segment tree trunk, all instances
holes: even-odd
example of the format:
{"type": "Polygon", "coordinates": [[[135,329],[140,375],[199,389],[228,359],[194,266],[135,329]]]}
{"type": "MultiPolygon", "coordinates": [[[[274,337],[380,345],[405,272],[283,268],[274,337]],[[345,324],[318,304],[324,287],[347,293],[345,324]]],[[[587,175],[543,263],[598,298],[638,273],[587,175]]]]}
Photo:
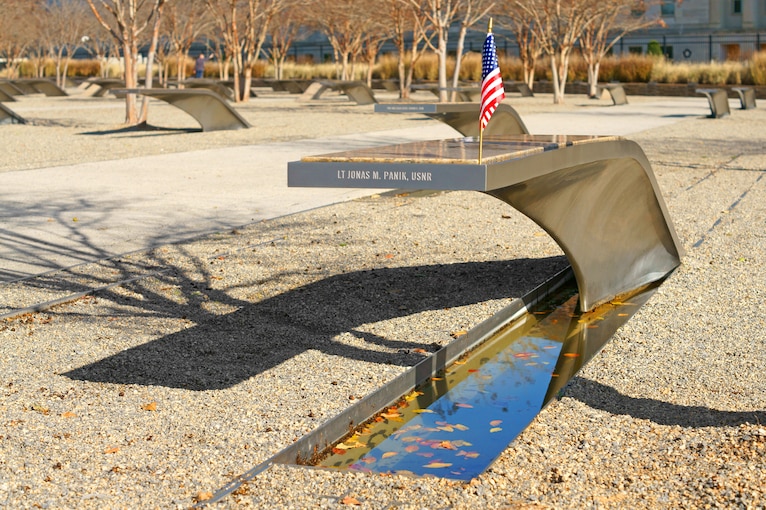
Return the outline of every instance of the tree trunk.
{"type": "MultiPolygon", "coordinates": [[[[453,72],[452,83],[452,88],[457,88],[459,83],[459,76],[461,68],[464,45],[466,35],[468,27],[464,24],[461,25],[457,43],[455,67],[453,72]]],[[[457,93],[454,89],[450,95],[450,101],[455,102],[457,93]]]]}
{"type": "Polygon", "coordinates": [[[438,75],[439,97],[439,102],[447,102],[448,100],[447,89],[447,40],[445,30],[441,30],[438,35],[439,39],[438,40],[437,54],[438,58],[438,75]]]}
{"type": "Polygon", "coordinates": [[[591,98],[596,98],[598,95],[598,78],[599,74],[600,62],[589,62],[587,67],[588,75],[588,96],[591,98]]]}

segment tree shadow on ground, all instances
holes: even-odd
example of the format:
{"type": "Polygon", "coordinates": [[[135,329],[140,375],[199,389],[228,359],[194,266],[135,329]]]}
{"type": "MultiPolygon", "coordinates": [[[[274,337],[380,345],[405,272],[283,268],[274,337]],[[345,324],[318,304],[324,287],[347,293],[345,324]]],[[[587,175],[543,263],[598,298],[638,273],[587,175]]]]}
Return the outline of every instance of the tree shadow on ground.
{"type": "Polygon", "coordinates": [[[318,350],[326,354],[383,364],[413,365],[423,357],[407,353],[415,347],[434,351],[437,347],[416,339],[393,339],[371,333],[362,326],[433,310],[440,310],[525,294],[540,283],[541,275],[552,275],[567,266],[566,257],[558,257],[373,269],[336,275],[296,288],[259,302],[242,304],[238,310],[225,315],[211,316],[197,325],[132,348],[63,374],[71,379],[120,384],[153,385],[201,391],[228,388],[280,364],[308,350],[318,350]],[[353,345],[338,342],[336,336],[349,332],[364,342],[353,345]]]}

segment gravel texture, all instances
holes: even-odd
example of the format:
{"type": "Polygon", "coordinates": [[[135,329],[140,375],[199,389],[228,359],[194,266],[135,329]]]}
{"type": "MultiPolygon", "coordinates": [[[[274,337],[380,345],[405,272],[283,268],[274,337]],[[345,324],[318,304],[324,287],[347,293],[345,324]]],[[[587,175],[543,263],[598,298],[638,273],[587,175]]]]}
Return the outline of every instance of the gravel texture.
{"type": "MultiPolygon", "coordinates": [[[[0,506],[11,508],[188,508],[421,360],[416,348],[432,351],[451,340],[450,333],[471,328],[567,265],[557,245],[534,224],[496,199],[475,192],[413,195],[382,194],[245,227],[83,268],[84,278],[109,272],[130,274],[136,266],[157,268],[158,273],[45,311],[0,322],[0,506]]],[[[608,345],[485,473],[470,483],[344,473],[287,466],[272,467],[217,504],[216,508],[743,508],[766,508],[766,349],[766,289],[762,280],[766,264],[766,114],[763,107],[718,119],[693,118],[632,136],[648,154],[686,253],[682,265],[608,345]]],[[[264,129],[213,133],[167,132],[161,140],[119,131],[120,103],[75,96],[51,106],[52,98],[24,98],[12,108],[41,126],[0,125],[5,152],[0,171],[14,171],[81,161],[311,136],[311,123],[322,123],[331,134],[402,126],[413,121],[405,117],[373,115],[371,109],[342,104],[301,105],[277,96],[262,98],[269,107],[238,106],[249,121],[264,129]],[[82,132],[108,130],[114,132],[91,138],[82,132]]],[[[520,113],[550,109],[545,97],[518,104],[520,113]]],[[[157,104],[151,110],[174,120],[175,109],[157,104]]]]}

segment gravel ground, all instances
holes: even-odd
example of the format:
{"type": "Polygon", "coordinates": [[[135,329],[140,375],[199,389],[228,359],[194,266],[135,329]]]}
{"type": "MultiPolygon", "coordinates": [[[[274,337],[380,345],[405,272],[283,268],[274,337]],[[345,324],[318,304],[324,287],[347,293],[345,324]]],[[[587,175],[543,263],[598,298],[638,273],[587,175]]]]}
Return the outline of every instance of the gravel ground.
{"type": "MultiPolygon", "coordinates": [[[[93,272],[127,270],[135,264],[149,264],[164,272],[38,313],[0,322],[0,506],[11,508],[187,508],[423,359],[414,349],[432,351],[451,340],[450,333],[471,328],[567,265],[558,247],[534,224],[499,201],[477,193],[453,192],[418,195],[384,194],[264,222],[115,260],[112,267],[93,267],[93,272]]],[[[647,151],[685,250],[684,262],[656,294],[485,473],[470,483],[343,473],[284,466],[271,467],[214,507],[219,508],[332,508],[354,506],[374,508],[766,508],[766,385],[764,255],[766,234],[766,115],[762,107],[720,119],[691,119],[631,136],[647,151]]],[[[4,171],[170,150],[183,150],[311,136],[314,131],[297,104],[275,96],[262,98],[274,108],[240,107],[257,129],[222,133],[169,132],[160,144],[116,129],[122,117],[118,106],[88,98],[66,98],[81,107],[49,109],[52,99],[26,98],[14,110],[46,126],[1,126],[6,152],[0,164],[4,171]],[[115,130],[97,137],[82,136],[83,130],[115,130]]],[[[329,134],[405,125],[408,118],[373,115],[370,109],[336,104],[310,107],[329,134]]],[[[519,103],[520,114],[551,108],[538,99],[519,103]]]]}

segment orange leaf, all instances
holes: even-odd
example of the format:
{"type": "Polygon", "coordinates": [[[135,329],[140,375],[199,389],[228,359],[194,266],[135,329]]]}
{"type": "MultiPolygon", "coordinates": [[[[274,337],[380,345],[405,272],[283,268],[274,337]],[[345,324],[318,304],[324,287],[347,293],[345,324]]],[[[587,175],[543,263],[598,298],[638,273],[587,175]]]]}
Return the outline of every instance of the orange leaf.
{"type": "Polygon", "coordinates": [[[497,419],[499,420],[493,420],[489,422],[491,426],[495,427],[496,426],[500,425],[502,422],[502,420],[501,420],[497,419]]]}
{"type": "Polygon", "coordinates": [[[390,452],[385,452],[382,456],[382,458],[389,458],[397,455],[399,453],[394,451],[388,451],[390,452]]]}
{"type": "Polygon", "coordinates": [[[453,332],[452,331],[451,336],[454,338],[456,338],[467,334],[467,331],[465,330],[461,330],[453,332]]]}
{"type": "Polygon", "coordinates": [[[414,445],[408,445],[405,449],[406,452],[411,453],[419,450],[419,448],[418,446],[413,444],[414,445]]]}
{"type": "Polygon", "coordinates": [[[157,409],[157,403],[154,401],[151,402],[146,404],[142,406],[142,409],[148,411],[156,411],[157,409]]]}
{"type": "Polygon", "coordinates": [[[435,462],[430,462],[430,463],[423,466],[425,468],[444,468],[452,466],[452,463],[439,462],[433,461],[435,462]]]}
{"type": "Polygon", "coordinates": [[[71,412],[65,412],[61,414],[61,417],[66,418],[73,418],[78,416],[75,413],[71,412]]]}
{"type": "Polygon", "coordinates": [[[563,354],[564,357],[573,358],[581,356],[577,353],[563,353],[563,354]]]}
{"type": "Polygon", "coordinates": [[[429,354],[427,353],[429,352],[424,349],[420,348],[416,348],[415,350],[414,348],[412,352],[422,354],[429,354]]]}
{"type": "Polygon", "coordinates": [[[389,259],[395,258],[393,257],[396,255],[388,253],[384,257],[384,258],[389,259]]]}
{"type": "Polygon", "coordinates": [[[119,451],[119,448],[117,447],[110,447],[104,450],[104,454],[111,454],[115,453],[119,451]]]}
{"type": "Polygon", "coordinates": [[[346,505],[361,505],[361,504],[356,498],[349,496],[345,496],[340,502],[341,504],[346,505]]]}

